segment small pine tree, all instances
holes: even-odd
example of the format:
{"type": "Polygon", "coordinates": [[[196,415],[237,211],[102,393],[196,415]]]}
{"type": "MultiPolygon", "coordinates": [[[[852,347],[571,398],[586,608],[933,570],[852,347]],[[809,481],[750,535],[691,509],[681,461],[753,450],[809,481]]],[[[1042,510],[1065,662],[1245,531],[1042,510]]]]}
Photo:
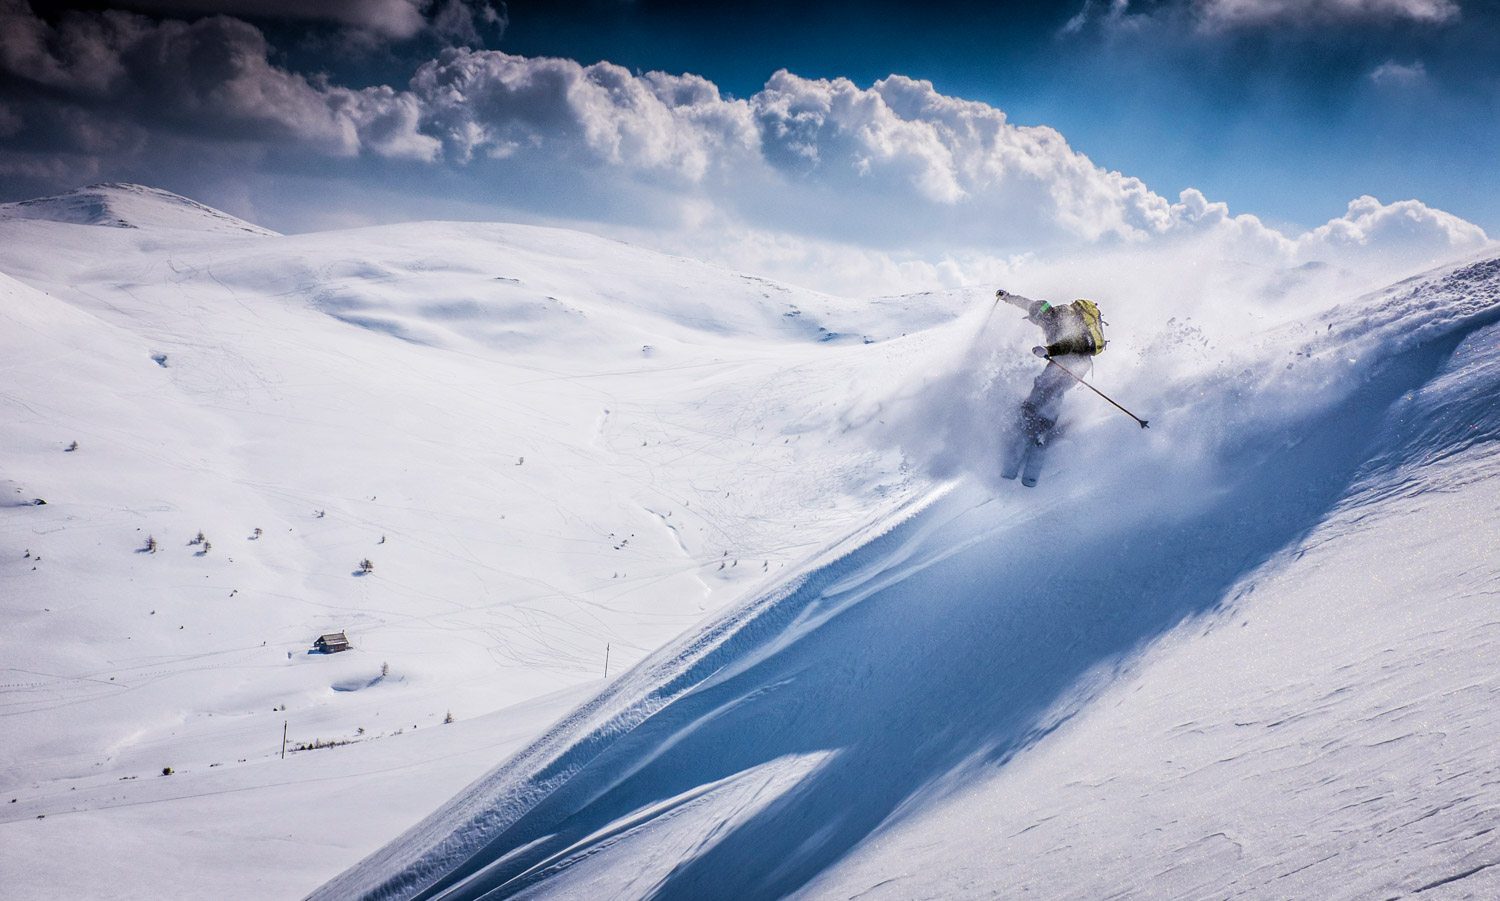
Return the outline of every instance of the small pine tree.
{"type": "Polygon", "coordinates": [[[454,718],[450,709],[446,714],[443,723],[446,724],[450,724],[454,722],[454,718]]]}
{"type": "Polygon", "coordinates": [[[156,539],[152,536],[148,535],[144,548],[146,552],[154,554],[157,550],[157,544],[156,539]]]}
{"type": "Polygon", "coordinates": [[[66,449],[67,452],[75,452],[79,446],[78,442],[74,439],[66,449]]]}
{"type": "Polygon", "coordinates": [[[263,532],[260,527],[256,527],[253,531],[253,538],[258,539],[262,536],[263,532]]]}
{"type": "Polygon", "coordinates": [[[205,555],[208,554],[211,549],[211,542],[206,540],[202,542],[202,549],[201,553],[205,555]]]}
{"type": "Polygon", "coordinates": [[[206,539],[202,530],[199,530],[193,540],[188,543],[191,545],[203,544],[206,539]]]}
{"type": "Polygon", "coordinates": [[[373,571],[373,563],[368,557],[360,561],[359,568],[361,573],[369,573],[373,571]]]}
{"type": "Polygon", "coordinates": [[[389,666],[388,662],[383,662],[381,666],[381,671],[380,673],[383,678],[389,675],[389,666]]]}

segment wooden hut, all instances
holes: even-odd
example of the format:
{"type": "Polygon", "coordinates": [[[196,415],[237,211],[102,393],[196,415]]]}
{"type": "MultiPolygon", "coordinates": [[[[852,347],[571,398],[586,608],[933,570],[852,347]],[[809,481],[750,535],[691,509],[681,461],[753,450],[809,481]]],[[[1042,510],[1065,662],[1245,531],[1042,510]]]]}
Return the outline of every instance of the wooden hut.
{"type": "Polygon", "coordinates": [[[323,634],[314,642],[314,649],[322,653],[329,654],[348,650],[351,646],[346,635],[343,631],[333,633],[323,634]]]}

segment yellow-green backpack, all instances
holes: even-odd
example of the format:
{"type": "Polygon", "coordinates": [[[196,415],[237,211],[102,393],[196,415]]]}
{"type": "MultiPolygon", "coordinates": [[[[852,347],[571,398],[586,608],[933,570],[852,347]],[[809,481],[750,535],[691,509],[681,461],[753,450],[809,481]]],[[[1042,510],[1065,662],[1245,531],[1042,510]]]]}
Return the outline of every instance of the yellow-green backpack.
{"type": "Polygon", "coordinates": [[[1103,329],[1104,322],[1096,304],[1086,299],[1077,299],[1070,304],[1083,321],[1087,333],[1090,337],[1094,348],[1091,354],[1096,355],[1102,352],[1107,344],[1103,329]]]}

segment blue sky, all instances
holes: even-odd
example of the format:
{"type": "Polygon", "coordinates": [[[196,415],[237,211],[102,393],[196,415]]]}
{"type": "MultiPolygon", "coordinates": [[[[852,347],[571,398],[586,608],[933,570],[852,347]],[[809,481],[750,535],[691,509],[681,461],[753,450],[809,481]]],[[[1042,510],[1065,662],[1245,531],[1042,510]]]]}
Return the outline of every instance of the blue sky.
{"type": "Polygon", "coordinates": [[[179,191],[285,230],[431,216],[543,220],[667,234],[721,234],[720,244],[808,239],[927,259],[964,251],[1006,253],[1215,230],[1247,247],[1273,244],[1285,260],[1308,258],[1307,242],[1372,245],[1372,233],[1418,232],[1464,247],[1474,234],[1435,207],[1500,236],[1500,0],[1073,0],[1029,3],[785,2],[706,4],[665,0],[329,0],[143,0],[122,4],[0,1],[0,199],[16,199],[102,180],[136,180],[179,191]],[[1417,206],[1346,213],[1346,204],[1368,193],[1386,204],[1415,197],[1417,206]],[[1264,224],[1303,244],[1281,245],[1264,224]]]}

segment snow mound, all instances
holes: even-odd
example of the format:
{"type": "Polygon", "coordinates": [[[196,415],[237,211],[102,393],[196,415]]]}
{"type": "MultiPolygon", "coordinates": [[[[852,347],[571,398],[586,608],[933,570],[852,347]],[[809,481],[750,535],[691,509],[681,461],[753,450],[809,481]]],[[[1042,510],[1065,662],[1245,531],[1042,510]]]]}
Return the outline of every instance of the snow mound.
{"type": "Polygon", "coordinates": [[[0,219],[32,219],[71,224],[133,229],[171,229],[223,235],[277,236],[276,232],[248,222],[190,199],[165,190],[130,183],[106,183],[88,186],[52,196],[0,205],[0,219]]]}
{"type": "Polygon", "coordinates": [[[1500,559],[1495,557],[1500,385],[1500,258],[1415,278],[1270,335],[1227,365],[1162,384],[1144,396],[1157,411],[1150,434],[1113,419],[1088,421],[1056,466],[1089,473],[1065,489],[1000,494],[963,482],[879,521],[709,625],[666,647],[402,837],[315,893],[313,898],[700,897],[942,897],[1036,893],[1067,897],[1199,895],[1382,897],[1420,891],[1491,870],[1497,853],[1493,697],[1500,559]]]}

